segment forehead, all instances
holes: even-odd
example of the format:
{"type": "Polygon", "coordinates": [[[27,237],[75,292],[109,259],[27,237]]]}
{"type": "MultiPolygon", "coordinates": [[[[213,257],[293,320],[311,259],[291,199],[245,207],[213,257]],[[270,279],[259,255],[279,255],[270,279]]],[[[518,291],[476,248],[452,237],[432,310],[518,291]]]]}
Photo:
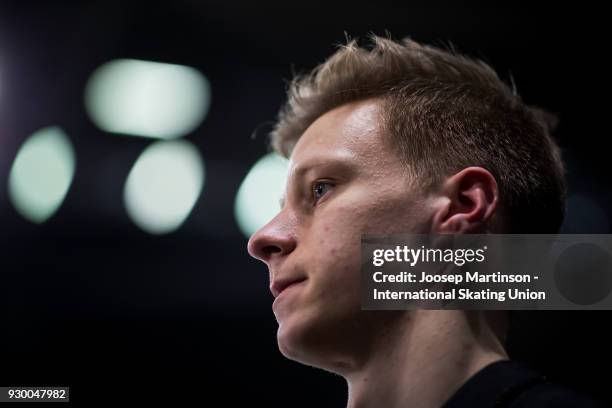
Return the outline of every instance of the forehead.
{"type": "Polygon", "coordinates": [[[380,103],[376,100],[367,100],[343,105],[324,114],[314,121],[297,142],[290,158],[290,172],[298,171],[312,162],[329,161],[336,159],[344,161],[357,161],[363,166],[374,160],[380,160],[383,153],[383,142],[380,121],[380,103]]]}

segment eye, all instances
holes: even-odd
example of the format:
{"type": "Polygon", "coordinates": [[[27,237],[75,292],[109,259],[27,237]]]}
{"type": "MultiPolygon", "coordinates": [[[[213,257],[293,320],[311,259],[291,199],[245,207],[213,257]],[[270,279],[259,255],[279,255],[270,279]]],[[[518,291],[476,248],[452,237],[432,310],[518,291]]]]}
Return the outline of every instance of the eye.
{"type": "Polygon", "coordinates": [[[331,183],[318,181],[320,182],[315,182],[313,185],[313,194],[315,202],[322,198],[325,193],[327,193],[332,186],[331,183]]]}

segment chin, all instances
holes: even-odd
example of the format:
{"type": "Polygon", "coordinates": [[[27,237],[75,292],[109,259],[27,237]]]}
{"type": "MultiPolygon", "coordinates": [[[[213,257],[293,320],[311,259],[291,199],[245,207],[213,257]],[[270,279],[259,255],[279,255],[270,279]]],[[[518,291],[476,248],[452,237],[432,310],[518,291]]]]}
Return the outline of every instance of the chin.
{"type": "Polygon", "coordinates": [[[319,319],[304,320],[304,316],[294,316],[279,325],[277,336],[278,347],[282,355],[289,359],[306,365],[315,367],[339,374],[346,365],[342,357],[348,348],[343,342],[347,342],[347,337],[339,324],[335,324],[331,321],[323,321],[319,319]]]}
{"type": "Polygon", "coordinates": [[[307,351],[310,347],[305,339],[308,336],[304,333],[308,330],[294,320],[296,316],[292,316],[281,323],[280,322],[277,334],[277,341],[279,349],[282,355],[289,359],[297,361],[306,364],[310,364],[306,362],[308,353],[307,351]]]}

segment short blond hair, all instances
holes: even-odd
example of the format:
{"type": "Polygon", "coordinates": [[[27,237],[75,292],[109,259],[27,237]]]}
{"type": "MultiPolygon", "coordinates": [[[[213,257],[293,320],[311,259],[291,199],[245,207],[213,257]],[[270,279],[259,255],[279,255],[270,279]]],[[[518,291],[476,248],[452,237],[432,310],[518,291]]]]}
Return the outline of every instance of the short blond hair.
{"type": "Polygon", "coordinates": [[[491,67],[484,62],[461,55],[454,51],[421,44],[407,38],[397,42],[387,38],[372,36],[367,47],[362,47],[354,40],[342,46],[329,58],[306,75],[296,76],[290,83],[287,100],[270,135],[273,149],[288,158],[298,139],[317,118],[333,108],[352,102],[377,97],[383,102],[381,122],[386,135],[406,167],[423,188],[429,188],[465,167],[480,166],[490,171],[498,181],[501,206],[506,216],[505,232],[553,233],[559,230],[565,211],[566,186],[560,150],[550,134],[557,118],[542,109],[525,105],[514,87],[506,85],[491,67]]]}

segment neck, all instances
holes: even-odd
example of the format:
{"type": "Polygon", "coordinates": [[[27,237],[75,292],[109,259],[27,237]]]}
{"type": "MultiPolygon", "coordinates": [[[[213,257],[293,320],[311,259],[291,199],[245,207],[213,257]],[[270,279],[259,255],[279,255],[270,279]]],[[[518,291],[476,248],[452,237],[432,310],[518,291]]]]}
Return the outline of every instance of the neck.
{"type": "Polygon", "coordinates": [[[471,376],[490,363],[508,358],[503,346],[495,335],[482,312],[470,312],[450,310],[419,310],[406,315],[405,319],[388,328],[384,335],[378,337],[370,348],[371,352],[363,360],[356,363],[351,371],[343,374],[347,381],[349,393],[348,408],[387,407],[400,407],[425,408],[442,406],[471,376]]]}

